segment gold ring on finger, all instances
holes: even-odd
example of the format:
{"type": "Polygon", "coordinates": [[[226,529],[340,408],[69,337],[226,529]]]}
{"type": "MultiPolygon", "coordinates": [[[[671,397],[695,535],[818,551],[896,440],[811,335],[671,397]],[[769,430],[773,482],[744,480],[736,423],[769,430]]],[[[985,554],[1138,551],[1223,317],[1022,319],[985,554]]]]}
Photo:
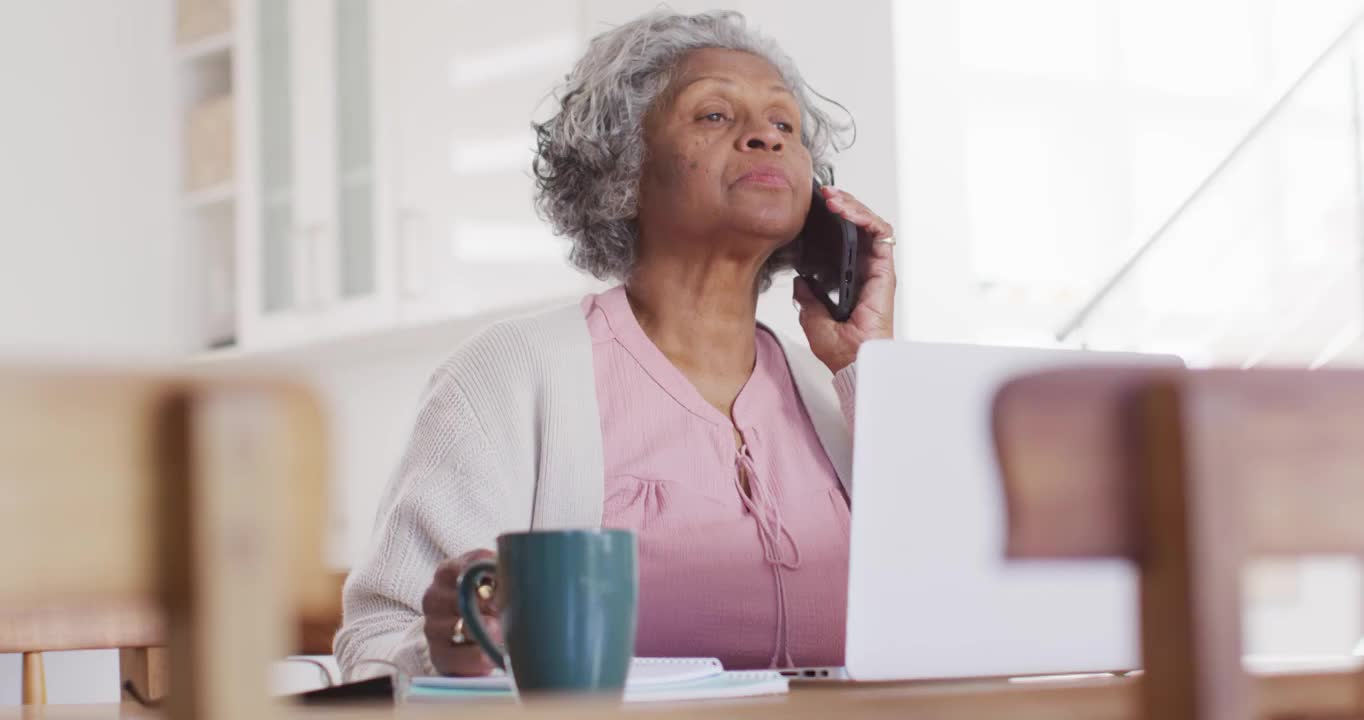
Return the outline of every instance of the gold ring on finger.
{"type": "Polygon", "coordinates": [[[465,630],[464,619],[461,617],[456,620],[451,638],[451,644],[454,646],[462,646],[472,644],[472,640],[465,634],[465,630]]]}

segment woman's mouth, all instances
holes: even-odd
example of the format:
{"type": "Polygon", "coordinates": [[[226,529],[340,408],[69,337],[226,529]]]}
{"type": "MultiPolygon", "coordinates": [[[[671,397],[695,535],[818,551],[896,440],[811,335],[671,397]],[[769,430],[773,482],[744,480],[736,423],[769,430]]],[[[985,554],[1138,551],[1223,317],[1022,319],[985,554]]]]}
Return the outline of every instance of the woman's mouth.
{"type": "Polygon", "coordinates": [[[763,164],[754,167],[743,174],[736,180],[735,184],[752,184],[772,187],[789,188],[790,184],[786,173],[781,167],[773,164],[763,164]]]}

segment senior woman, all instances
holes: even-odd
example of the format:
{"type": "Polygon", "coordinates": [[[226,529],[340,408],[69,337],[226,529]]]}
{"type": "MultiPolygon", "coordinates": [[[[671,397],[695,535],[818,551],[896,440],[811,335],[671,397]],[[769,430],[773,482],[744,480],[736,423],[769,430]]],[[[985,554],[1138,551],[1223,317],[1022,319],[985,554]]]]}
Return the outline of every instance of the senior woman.
{"type": "Polygon", "coordinates": [[[393,664],[411,674],[483,675],[491,666],[462,632],[455,582],[468,563],[490,554],[497,534],[514,530],[606,526],[634,530],[640,547],[640,605],[636,655],[717,656],[730,668],[842,663],[849,523],[850,431],[855,356],[862,341],[891,337],[895,281],[889,225],[850,194],[827,186],[820,202],[865,229],[872,241],[861,259],[865,279],[852,319],[837,323],[800,280],[794,294],[809,349],[780,338],[754,320],[758,296],[790,261],[788,249],[810,209],[813,178],[830,179],[828,157],[839,129],[810,100],[805,84],[789,58],[731,11],[686,16],[659,10],[597,36],[566,80],[557,114],[537,128],[537,204],[558,232],[572,239],[571,261],[584,270],[623,284],[572,306],[497,324],[460,347],[435,373],[427,387],[408,448],[382,503],[372,548],[347,581],[336,655],[349,676],[369,659],[393,664]]]}

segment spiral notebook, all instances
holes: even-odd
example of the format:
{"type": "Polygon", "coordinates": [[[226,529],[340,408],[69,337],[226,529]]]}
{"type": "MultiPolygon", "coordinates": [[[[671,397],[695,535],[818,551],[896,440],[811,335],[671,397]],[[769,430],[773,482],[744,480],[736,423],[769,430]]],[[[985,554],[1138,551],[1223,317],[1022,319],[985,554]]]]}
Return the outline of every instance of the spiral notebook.
{"type": "MultiPolygon", "coordinates": [[[[625,702],[654,702],[745,697],[786,693],[790,689],[787,679],[774,671],[725,671],[720,661],[714,658],[635,658],[632,663],[625,693],[625,702]]],[[[510,696],[512,692],[511,682],[505,674],[499,673],[484,678],[423,677],[414,678],[408,690],[407,699],[414,702],[430,702],[453,701],[469,698],[485,698],[503,695],[510,696]]]]}

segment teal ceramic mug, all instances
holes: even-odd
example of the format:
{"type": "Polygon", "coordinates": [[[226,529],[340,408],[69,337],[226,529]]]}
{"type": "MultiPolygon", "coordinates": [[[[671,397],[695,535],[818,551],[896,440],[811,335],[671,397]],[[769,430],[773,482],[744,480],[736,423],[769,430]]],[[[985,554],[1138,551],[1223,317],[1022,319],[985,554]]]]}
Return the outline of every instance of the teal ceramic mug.
{"type": "Polygon", "coordinates": [[[465,570],[459,581],[460,608],[466,628],[496,666],[508,671],[519,694],[550,693],[589,693],[620,698],[623,692],[634,647],[637,612],[638,578],[636,541],[633,533],[623,530],[560,530],[503,534],[497,540],[498,558],[473,564],[465,570]],[[494,576],[497,588],[495,597],[506,647],[497,647],[479,621],[477,589],[487,576],[494,576]]]}

